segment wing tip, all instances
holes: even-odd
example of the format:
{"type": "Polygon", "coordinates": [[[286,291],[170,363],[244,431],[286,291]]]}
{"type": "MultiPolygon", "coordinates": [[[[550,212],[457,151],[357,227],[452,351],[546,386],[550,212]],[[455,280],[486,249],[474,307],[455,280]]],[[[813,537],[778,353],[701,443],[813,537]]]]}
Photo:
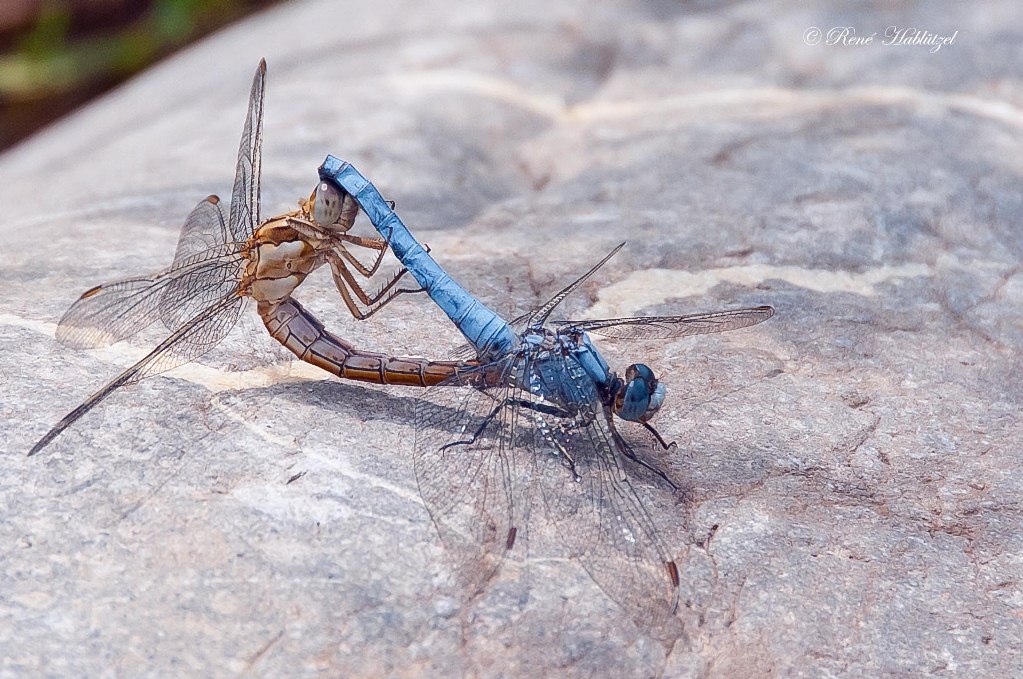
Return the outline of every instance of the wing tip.
{"type": "Polygon", "coordinates": [[[261,57],[258,67],[258,71],[260,75],[265,75],[267,68],[266,59],[261,57]]]}
{"type": "Polygon", "coordinates": [[[52,429],[38,441],[33,446],[30,451],[26,455],[26,457],[32,457],[34,456],[50,444],[57,435],[54,431],[54,429],[52,429]]]}

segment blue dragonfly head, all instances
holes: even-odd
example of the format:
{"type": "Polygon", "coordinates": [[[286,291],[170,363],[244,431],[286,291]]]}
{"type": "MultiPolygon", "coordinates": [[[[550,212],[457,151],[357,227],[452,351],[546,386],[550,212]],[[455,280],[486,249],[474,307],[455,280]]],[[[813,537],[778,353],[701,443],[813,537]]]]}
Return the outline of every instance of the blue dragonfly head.
{"type": "Polygon", "coordinates": [[[665,394],[665,387],[656,378],[652,370],[646,364],[632,364],[626,370],[624,380],[614,400],[614,409],[616,414],[623,419],[631,421],[646,422],[656,414],[664,402],[665,394]]]}

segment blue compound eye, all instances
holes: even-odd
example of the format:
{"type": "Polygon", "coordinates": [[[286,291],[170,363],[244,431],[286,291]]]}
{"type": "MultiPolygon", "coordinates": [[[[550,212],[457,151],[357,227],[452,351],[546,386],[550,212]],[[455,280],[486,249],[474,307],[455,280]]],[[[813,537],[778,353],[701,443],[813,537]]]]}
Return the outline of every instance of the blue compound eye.
{"type": "Polygon", "coordinates": [[[650,368],[642,364],[633,364],[626,369],[624,385],[615,404],[618,415],[625,420],[645,422],[654,416],[663,403],[665,394],[664,386],[659,384],[650,368]]]}
{"type": "Polygon", "coordinates": [[[334,186],[327,182],[320,182],[315,192],[313,208],[313,218],[316,223],[322,226],[327,226],[335,224],[341,216],[343,200],[340,191],[334,186]]]}

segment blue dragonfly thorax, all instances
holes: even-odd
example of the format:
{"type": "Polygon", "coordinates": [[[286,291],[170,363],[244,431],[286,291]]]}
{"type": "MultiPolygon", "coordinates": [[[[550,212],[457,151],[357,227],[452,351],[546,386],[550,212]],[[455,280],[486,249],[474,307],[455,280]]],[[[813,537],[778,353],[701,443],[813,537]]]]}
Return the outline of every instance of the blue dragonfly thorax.
{"type": "Polygon", "coordinates": [[[527,327],[520,337],[519,355],[526,358],[536,367],[528,386],[531,391],[553,401],[573,401],[560,393],[565,378],[545,374],[552,369],[545,364],[555,362],[559,365],[567,358],[571,358],[594,385],[598,396],[616,415],[628,421],[647,422],[658,412],[665,399],[665,387],[656,378],[652,370],[644,364],[632,364],[626,370],[624,380],[613,372],[586,332],[570,328],[555,331],[538,325],[527,327]]]}
{"type": "Polygon", "coordinates": [[[601,389],[608,400],[613,412],[623,419],[631,421],[646,422],[654,416],[663,403],[665,395],[664,385],[658,382],[652,370],[644,364],[632,364],[626,370],[624,381],[612,372],[586,332],[577,330],[569,333],[565,332],[560,334],[574,336],[577,348],[574,353],[576,359],[601,389]]]}

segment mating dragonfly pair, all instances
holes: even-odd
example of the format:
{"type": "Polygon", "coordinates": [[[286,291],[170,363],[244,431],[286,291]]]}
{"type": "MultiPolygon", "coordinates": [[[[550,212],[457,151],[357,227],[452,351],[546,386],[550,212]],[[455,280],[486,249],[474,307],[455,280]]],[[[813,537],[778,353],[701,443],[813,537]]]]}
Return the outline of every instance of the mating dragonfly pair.
{"type": "Polygon", "coordinates": [[[621,377],[610,370],[588,333],[629,340],[668,339],[747,327],[771,318],[773,308],[766,306],[697,315],[574,321],[548,321],[558,305],[621,248],[621,244],[589,271],[534,311],[508,322],[458,285],[417,241],[373,185],[352,166],[329,155],[319,170],[319,185],[295,212],[260,220],[260,175],[265,65],[262,61],[254,79],[238,156],[229,214],[226,218],[215,195],[201,201],[184,222],[172,265],[158,274],[101,285],[86,291],[59,321],[56,338],[68,347],[91,348],[122,340],[161,320],[172,333],[149,354],[110,382],[54,426],[29,452],[35,455],[64,430],[117,389],[200,357],[226,336],[251,298],[271,336],[303,360],[346,379],[429,388],[415,406],[414,469],[422,498],[446,546],[456,552],[466,583],[475,594],[494,574],[525,522],[526,508],[539,501],[558,531],[560,541],[611,598],[648,626],[656,626],[673,616],[678,600],[680,573],[629,477],[644,469],[673,491],[678,488],[656,464],[638,453],[620,432],[617,420],[639,423],[662,449],[673,450],[648,422],[664,403],[665,389],[648,366],[634,363],[621,377]],[[327,264],[343,302],[356,319],[366,319],[403,292],[426,291],[469,341],[459,360],[434,361],[362,351],[330,332],[291,296],[307,275],[327,264]],[[369,279],[377,272],[388,246],[404,267],[376,292],[368,294],[355,275],[369,279]],[[382,238],[360,237],[349,233],[362,209],[382,238]],[[376,252],[368,267],[351,253],[354,247],[376,252]],[[421,287],[403,287],[400,280],[409,273],[421,287]]]}

